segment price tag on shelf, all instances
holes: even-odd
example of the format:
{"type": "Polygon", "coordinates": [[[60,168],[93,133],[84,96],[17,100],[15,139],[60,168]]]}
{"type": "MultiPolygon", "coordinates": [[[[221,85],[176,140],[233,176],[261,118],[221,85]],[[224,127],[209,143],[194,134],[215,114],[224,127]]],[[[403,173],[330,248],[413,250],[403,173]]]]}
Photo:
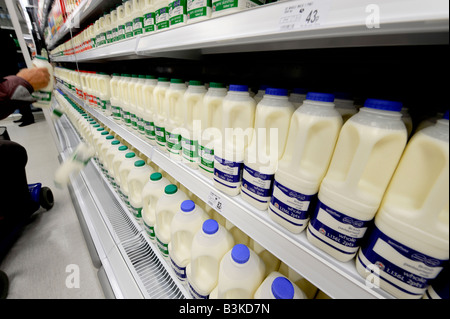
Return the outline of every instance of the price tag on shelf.
{"type": "Polygon", "coordinates": [[[208,205],[209,205],[217,211],[217,212],[222,213],[223,207],[224,206],[223,203],[221,196],[216,193],[212,191],[211,191],[208,197],[208,202],[207,200],[208,205]]]}
{"type": "Polygon", "coordinates": [[[327,15],[330,8],[330,0],[300,0],[298,1],[291,1],[286,3],[286,6],[283,7],[279,22],[280,31],[288,31],[313,28],[324,24],[327,15]]]}

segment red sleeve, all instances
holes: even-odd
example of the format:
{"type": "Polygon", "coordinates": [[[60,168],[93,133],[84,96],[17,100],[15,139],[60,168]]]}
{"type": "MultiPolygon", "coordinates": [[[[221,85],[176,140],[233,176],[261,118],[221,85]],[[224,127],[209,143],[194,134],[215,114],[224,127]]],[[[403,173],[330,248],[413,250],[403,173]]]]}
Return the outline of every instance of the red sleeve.
{"type": "Polygon", "coordinates": [[[9,100],[16,89],[19,85],[21,85],[29,91],[30,95],[33,91],[33,87],[24,79],[20,77],[13,75],[12,76],[8,76],[3,79],[0,83],[0,102],[3,101],[9,100]]]}

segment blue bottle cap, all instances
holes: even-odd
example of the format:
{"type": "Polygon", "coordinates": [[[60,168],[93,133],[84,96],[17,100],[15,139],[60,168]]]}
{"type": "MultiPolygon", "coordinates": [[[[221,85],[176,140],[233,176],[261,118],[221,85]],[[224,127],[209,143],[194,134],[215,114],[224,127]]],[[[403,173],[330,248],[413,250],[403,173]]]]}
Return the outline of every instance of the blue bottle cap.
{"type": "Polygon", "coordinates": [[[449,120],[449,110],[447,110],[444,115],[443,118],[444,119],[449,120]]]}
{"type": "Polygon", "coordinates": [[[232,84],[229,86],[229,90],[231,91],[248,92],[248,86],[246,85],[240,85],[232,84]]]}
{"type": "Polygon", "coordinates": [[[238,244],[234,246],[231,252],[231,256],[234,261],[239,264],[243,264],[247,262],[249,260],[250,256],[250,251],[248,247],[246,245],[242,244],[238,244]]]}
{"type": "Polygon", "coordinates": [[[294,288],[292,284],[287,278],[283,277],[278,277],[272,282],[272,286],[271,289],[273,294],[276,299],[293,299],[294,295],[294,288]]]}
{"type": "Polygon", "coordinates": [[[205,234],[211,235],[216,233],[219,229],[219,225],[217,221],[213,219],[207,219],[203,224],[202,229],[205,234]]]}
{"type": "Polygon", "coordinates": [[[312,92],[308,92],[306,98],[308,100],[318,101],[323,102],[333,102],[335,98],[333,94],[325,93],[312,92]]]}
{"type": "Polygon", "coordinates": [[[186,200],[181,203],[181,210],[184,212],[189,212],[193,211],[195,207],[195,203],[191,200],[186,200]]]}
{"type": "Polygon", "coordinates": [[[277,88],[267,88],[265,92],[265,94],[271,95],[282,96],[287,96],[288,94],[288,93],[287,89],[277,88]]]}
{"type": "Polygon", "coordinates": [[[382,110],[392,111],[396,112],[400,112],[403,106],[402,102],[384,100],[376,99],[367,99],[364,104],[364,107],[367,107],[382,110]]]}

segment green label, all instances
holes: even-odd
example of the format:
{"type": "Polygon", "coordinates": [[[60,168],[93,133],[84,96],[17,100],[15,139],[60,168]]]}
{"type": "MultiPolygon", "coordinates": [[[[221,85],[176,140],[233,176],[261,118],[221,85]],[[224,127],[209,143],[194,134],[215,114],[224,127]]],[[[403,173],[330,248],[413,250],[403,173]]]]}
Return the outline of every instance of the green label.
{"type": "Polygon", "coordinates": [[[146,232],[149,236],[150,238],[154,240],[155,236],[154,226],[149,226],[149,225],[145,223],[145,219],[144,222],[144,227],[146,231],[146,232]]]}
{"type": "Polygon", "coordinates": [[[159,145],[164,146],[166,145],[165,132],[165,128],[163,127],[155,126],[155,134],[156,140],[159,145]]]}
{"type": "Polygon", "coordinates": [[[112,115],[115,118],[113,119],[120,120],[121,118],[121,111],[119,106],[115,106],[111,105],[112,115]]]}
{"type": "Polygon", "coordinates": [[[201,168],[208,172],[213,173],[214,169],[214,150],[205,147],[200,145],[199,147],[200,149],[200,168],[201,168]]]}
{"type": "Polygon", "coordinates": [[[138,17],[134,19],[133,24],[133,35],[143,34],[143,21],[144,17],[138,17]]]}
{"type": "Polygon", "coordinates": [[[124,111],[122,109],[122,118],[126,125],[131,125],[131,119],[130,112],[124,111]]]}
{"type": "Polygon", "coordinates": [[[116,27],[115,26],[112,30],[112,36],[111,40],[113,40],[110,42],[113,42],[117,41],[118,35],[118,28],[116,27]]]}
{"type": "Polygon", "coordinates": [[[110,30],[106,32],[106,41],[107,43],[111,43],[112,41],[112,30],[110,30]]]}
{"type": "Polygon", "coordinates": [[[151,13],[144,14],[143,24],[144,30],[146,33],[149,32],[153,32],[155,29],[155,12],[149,12],[151,13]]]}
{"type": "Polygon", "coordinates": [[[199,158],[198,151],[198,141],[196,141],[182,137],[182,149],[183,157],[187,160],[191,162],[198,162],[198,156],[199,158]]]}
{"type": "Polygon", "coordinates": [[[156,237],[157,243],[157,245],[160,251],[164,257],[168,257],[169,255],[168,244],[164,243],[161,241],[156,237]]]}
{"type": "Polygon", "coordinates": [[[212,6],[212,10],[213,12],[220,11],[227,9],[234,8],[238,7],[238,4],[239,0],[220,0],[218,1],[213,1],[212,6]]]}
{"type": "Polygon", "coordinates": [[[47,102],[51,101],[52,93],[53,92],[51,92],[39,90],[32,93],[32,97],[33,97],[39,101],[43,101],[47,102]]]}
{"type": "Polygon", "coordinates": [[[146,137],[151,140],[155,140],[155,129],[154,122],[144,121],[144,128],[146,137]]]}
{"type": "Polygon", "coordinates": [[[191,19],[204,16],[207,16],[208,12],[208,8],[211,8],[212,4],[212,0],[187,0],[187,19],[191,19]]]}
{"type": "Polygon", "coordinates": [[[176,0],[170,3],[169,4],[169,15],[170,25],[175,25],[181,23],[186,22],[186,0],[176,0]]]}
{"type": "Polygon", "coordinates": [[[157,30],[161,30],[169,27],[169,7],[163,7],[155,11],[155,23],[157,30]]]}
{"type": "Polygon", "coordinates": [[[118,40],[122,40],[126,38],[125,33],[125,25],[119,25],[118,28],[118,40]]]}
{"type": "Polygon", "coordinates": [[[181,134],[175,134],[170,132],[166,132],[166,137],[167,145],[169,152],[176,154],[179,154],[182,148],[181,145],[181,134]]]}
{"type": "Polygon", "coordinates": [[[139,220],[142,218],[142,207],[135,207],[132,205],[130,205],[132,210],[132,212],[135,218],[139,220]]]}
{"type": "Polygon", "coordinates": [[[126,38],[134,37],[133,36],[133,21],[130,21],[125,23],[125,34],[126,38]]]}

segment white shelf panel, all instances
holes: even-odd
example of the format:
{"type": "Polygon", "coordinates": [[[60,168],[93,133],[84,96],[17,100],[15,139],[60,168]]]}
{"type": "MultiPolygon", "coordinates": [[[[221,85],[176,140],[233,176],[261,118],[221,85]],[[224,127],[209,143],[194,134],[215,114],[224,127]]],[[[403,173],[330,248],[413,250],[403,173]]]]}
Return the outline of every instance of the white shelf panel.
{"type": "Polygon", "coordinates": [[[363,299],[374,298],[393,299],[391,295],[380,289],[373,289],[366,286],[365,280],[358,274],[355,267],[354,260],[343,264],[309,243],[304,232],[298,235],[289,232],[271,220],[266,211],[261,211],[254,208],[240,197],[230,197],[215,188],[211,180],[202,175],[198,170],[193,170],[182,163],[174,161],[159,149],[149,144],[144,136],[135,131],[131,131],[123,125],[119,124],[110,116],[106,116],[102,112],[88,106],[62,86],[63,91],[67,93],[72,99],[99,120],[152,160],[157,165],[186,187],[207,204],[211,194],[219,196],[222,203],[222,209],[218,211],[227,219],[268,250],[332,298],[349,299],[359,298],[363,299]]]}
{"type": "MultiPolygon", "coordinates": [[[[135,58],[139,55],[150,56],[180,57],[190,59],[196,58],[202,54],[240,52],[342,47],[389,45],[448,44],[449,18],[449,2],[445,0],[412,1],[398,0],[379,0],[374,7],[372,0],[341,0],[337,1],[327,0],[291,0],[271,4],[232,14],[142,36],[107,45],[77,54],[79,61],[90,61],[115,58],[135,58]],[[285,9],[308,3],[312,5],[306,7],[302,17],[298,14],[285,15],[285,9]],[[312,23],[306,23],[307,13],[318,9],[319,19],[312,23]],[[379,18],[379,27],[369,27],[374,25],[372,17],[379,18]],[[299,20],[296,25],[287,21],[299,20]],[[128,42],[134,39],[136,43],[128,42]]],[[[66,61],[61,57],[55,57],[53,61],[66,61]]]]}

